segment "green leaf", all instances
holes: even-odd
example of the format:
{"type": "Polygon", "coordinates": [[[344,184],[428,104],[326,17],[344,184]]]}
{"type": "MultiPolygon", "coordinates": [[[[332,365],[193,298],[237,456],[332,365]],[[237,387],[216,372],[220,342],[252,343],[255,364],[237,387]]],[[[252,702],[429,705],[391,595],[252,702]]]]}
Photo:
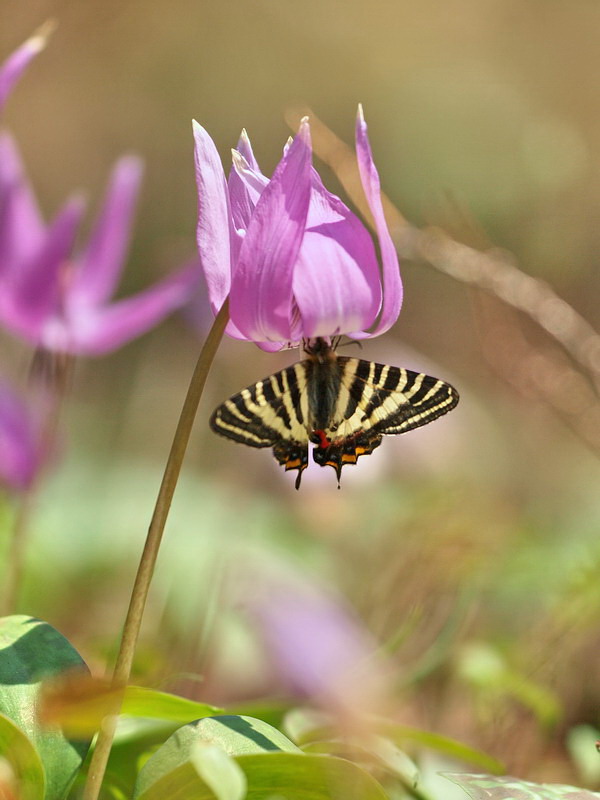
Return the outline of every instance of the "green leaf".
{"type": "MultiPolygon", "coordinates": [[[[179,729],[147,762],[141,770],[134,795],[135,800],[163,800],[166,796],[171,800],[213,800],[222,796],[216,793],[198,764],[199,753],[207,746],[218,748],[238,765],[246,779],[248,800],[258,800],[272,796],[287,800],[338,800],[342,797],[346,800],[388,800],[382,787],[365,771],[350,762],[336,758],[305,754],[280,732],[260,720],[237,716],[224,716],[203,719],[179,729]]],[[[230,768],[228,791],[236,792],[230,768]]],[[[212,780],[216,779],[216,772],[212,771],[212,780]]],[[[224,768],[224,761],[221,756],[220,766],[224,768]]]]}
{"type": "MultiPolygon", "coordinates": [[[[407,742],[412,742],[427,748],[480,767],[494,774],[501,774],[505,772],[504,765],[496,759],[482,751],[445,736],[420,729],[399,725],[384,719],[376,719],[371,721],[374,730],[397,745],[403,750],[407,742]]],[[[313,741],[320,741],[336,738],[337,734],[330,717],[321,712],[310,709],[298,708],[290,710],[284,719],[284,728],[295,741],[304,745],[313,741]]]]}
{"type": "Polygon", "coordinates": [[[402,748],[407,741],[411,741],[437,752],[443,753],[459,760],[479,766],[494,774],[502,774],[505,770],[503,764],[492,756],[484,752],[446,736],[419,729],[386,722],[381,722],[380,730],[402,748]]]}
{"type": "MultiPolygon", "coordinates": [[[[234,763],[239,765],[247,783],[246,800],[264,800],[271,797],[280,800],[380,800],[389,800],[380,784],[365,771],[347,760],[332,757],[275,751],[235,757],[234,763]]],[[[163,776],[145,790],[134,794],[134,800],[194,800],[213,800],[218,797],[202,779],[190,762],[163,776]]]]}
{"type": "Polygon", "coordinates": [[[0,712],[13,721],[29,738],[41,759],[46,777],[46,789],[45,800],[62,800],[77,774],[89,746],[89,741],[69,740],[58,730],[41,727],[36,715],[42,682],[73,669],[87,669],[79,654],[61,634],[45,622],[28,616],[16,615],[0,619],[0,712]]]}
{"type": "Polygon", "coordinates": [[[207,744],[198,744],[192,749],[191,760],[198,774],[205,784],[211,789],[218,800],[243,800],[246,794],[247,784],[245,774],[236,762],[218,746],[207,744]]]}
{"type": "Polygon", "coordinates": [[[567,748],[571,757],[577,768],[578,776],[584,783],[594,785],[600,784],[600,758],[598,754],[597,743],[600,739],[600,730],[590,725],[578,725],[569,730],[567,736],[567,748]]]}
{"type": "Polygon", "coordinates": [[[0,763],[3,768],[0,778],[0,797],[17,797],[23,800],[43,800],[45,789],[45,775],[41,760],[27,736],[8,718],[0,714],[0,763]]]}
{"type": "Polygon", "coordinates": [[[598,793],[565,785],[553,784],[537,784],[508,776],[504,777],[498,777],[487,775],[464,773],[441,773],[447,778],[459,786],[474,800],[567,800],[600,800],[600,794],[598,793]]]}
{"type": "Polygon", "coordinates": [[[184,723],[206,717],[222,714],[224,710],[214,706],[193,701],[173,694],[162,692],[148,688],[130,685],[126,687],[121,712],[124,715],[154,718],[184,723]]]}

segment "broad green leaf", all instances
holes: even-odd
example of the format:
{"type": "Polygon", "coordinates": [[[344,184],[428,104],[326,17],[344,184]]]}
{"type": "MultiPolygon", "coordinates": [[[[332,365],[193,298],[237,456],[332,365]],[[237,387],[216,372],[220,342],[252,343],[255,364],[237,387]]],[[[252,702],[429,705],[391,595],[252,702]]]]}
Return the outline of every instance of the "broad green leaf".
{"type": "Polygon", "coordinates": [[[64,680],[47,688],[42,699],[42,712],[44,720],[61,727],[66,734],[72,737],[92,737],[99,728],[105,716],[117,713],[123,716],[145,717],[176,723],[172,729],[176,729],[179,725],[202,717],[223,713],[222,709],[174,695],[143,687],[128,686],[124,689],[114,689],[108,681],[93,678],[86,673],[67,676],[64,680]]]}
{"type": "MultiPolygon", "coordinates": [[[[274,751],[237,756],[235,760],[245,776],[247,784],[246,800],[265,800],[269,798],[280,800],[389,800],[381,785],[364,770],[349,761],[332,757],[274,751]]],[[[142,791],[134,793],[134,800],[213,800],[217,796],[199,776],[192,763],[188,762],[162,777],[142,791]]]]}
{"type": "Polygon", "coordinates": [[[194,701],[172,694],[163,692],[148,688],[130,685],[126,688],[121,711],[123,715],[146,717],[185,723],[204,717],[214,716],[223,713],[223,709],[210,705],[194,701]]]}
{"type": "Polygon", "coordinates": [[[43,800],[45,789],[45,774],[40,758],[31,742],[23,732],[7,717],[0,714],[0,780],[0,798],[18,797],[22,800],[43,800]]]}
{"type": "Polygon", "coordinates": [[[382,721],[379,730],[401,747],[408,741],[410,741],[437,752],[443,753],[461,761],[477,765],[487,770],[493,774],[500,774],[505,771],[503,764],[491,755],[446,736],[424,730],[382,721]]]}
{"type": "Polygon", "coordinates": [[[46,789],[45,800],[62,800],[78,771],[89,746],[89,741],[67,739],[59,729],[43,727],[38,720],[36,713],[43,681],[63,675],[66,671],[75,669],[88,670],[82,659],[66,638],[48,624],[32,617],[16,615],[0,619],[0,711],[15,723],[30,739],[41,759],[46,777],[46,789]]]}
{"type": "Polygon", "coordinates": [[[226,715],[204,718],[179,728],[146,763],[140,773],[136,787],[137,792],[141,794],[149,786],[163,776],[172,772],[182,765],[192,765],[191,756],[194,749],[198,744],[209,744],[218,746],[230,756],[275,751],[302,752],[278,730],[259,720],[250,717],[226,715]]]}
{"type": "Polygon", "coordinates": [[[480,774],[462,773],[441,773],[447,778],[462,788],[472,800],[600,800],[600,794],[598,793],[565,785],[553,784],[538,784],[518,779],[510,776],[500,777],[480,774]]]}
{"type": "Polygon", "coordinates": [[[366,772],[350,762],[332,757],[306,755],[279,731],[256,718],[237,716],[223,716],[202,719],[180,729],[149,759],[140,772],[134,795],[135,800],[199,800],[220,798],[210,786],[198,764],[199,748],[209,746],[218,748],[235,761],[245,776],[247,784],[247,798],[257,800],[271,796],[291,800],[354,800],[385,800],[386,796],[381,786],[366,772]]]}
{"type": "Polygon", "coordinates": [[[245,774],[233,758],[218,746],[209,744],[197,744],[191,751],[191,761],[202,781],[211,789],[218,800],[243,800],[246,794],[247,784],[245,774]]]}

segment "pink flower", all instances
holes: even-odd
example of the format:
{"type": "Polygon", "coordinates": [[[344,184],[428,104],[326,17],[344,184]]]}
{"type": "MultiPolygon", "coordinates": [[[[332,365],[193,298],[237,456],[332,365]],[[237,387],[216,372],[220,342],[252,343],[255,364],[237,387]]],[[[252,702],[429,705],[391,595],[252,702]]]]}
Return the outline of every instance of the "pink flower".
{"type": "Polygon", "coordinates": [[[15,490],[23,490],[28,488],[32,482],[40,465],[39,436],[38,425],[31,410],[25,403],[5,381],[0,381],[0,484],[15,490]]]}
{"type": "Polygon", "coordinates": [[[259,632],[275,674],[292,692],[334,713],[348,722],[363,715],[381,713],[389,704],[391,686],[389,669],[374,639],[341,597],[318,583],[282,565],[276,570],[257,563],[251,565],[252,583],[248,586],[244,581],[244,572],[237,576],[236,585],[242,603],[259,632]]]}
{"type": "Polygon", "coordinates": [[[187,265],[152,287],[126,299],[111,302],[127,253],[134,209],[142,174],[142,163],[135,157],[122,157],[113,170],[103,206],[85,246],[80,252],[74,252],[74,241],[83,212],[83,203],[79,197],[71,198],[48,227],[43,221],[23,169],[16,146],[7,133],[0,135],[0,325],[34,345],[53,351],[85,355],[100,355],[113,350],[150,329],[169,313],[186,302],[197,283],[199,273],[196,265],[187,265]]]}
{"type": "Polygon", "coordinates": [[[32,59],[45,47],[48,33],[50,32],[50,26],[46,25],[28,39],[9,56],[0,66],[0,110],[2,109],[11,91],[32,59]]]}
{"type": "Polygon", "coordinates": [[[243,133],[233,154],[233,165],[227,181],[214,143],[202,127],[194,122],[196,173],[199,197],[198,244],[211,305],[215,313],[230,294],[230,322],[226,332],[236,338],[254,341],[265,350],[274,350],[308,339],[344,334],[360,340],[386,332],[396,320],[402,303],[402,288],[397,255],[383,215],[378,174],[374,163],[360,106],[356,126],[356,152],[362,184],[376,226],[382,263],[380,270],[372,239],[362,223],[339,198],[327,191],[313,166],[308,118],[303,120],[295,140],[289,145],[270,180],[262,174],[254,157],[248,137],[243,133]]]}

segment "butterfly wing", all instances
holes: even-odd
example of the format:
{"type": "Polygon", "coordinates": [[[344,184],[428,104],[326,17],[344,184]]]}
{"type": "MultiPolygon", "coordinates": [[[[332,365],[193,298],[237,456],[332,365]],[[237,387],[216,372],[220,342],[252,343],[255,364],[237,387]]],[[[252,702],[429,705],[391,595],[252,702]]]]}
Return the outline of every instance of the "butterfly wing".
{"type": "Polygon", "coordinates": [[[308,463],[308,433],[305,422],[308,418],[308,401],[306,389],[306,366],[300,362],[251,385],[227,400],[215,410],[210,419],[210,426],[214,432],[238,442],[257,448],[272,447],[275,458],[287,471],[297,469],[296,488],[300,485],[302,473],[308,463]]]}
{"type": "Polygon", "coordinates": [[[312,456],[317,463],[334,467],[339,479],[343,465],[356,463],[359,456],[369,454],[381,443],[383,435],[403,433],[426,424],[454,408],[458,402],[458,393],[451,385],[431,376],[400,368],[352,358],[338,357],[338,365],[340,373],[340,390],[337,404],[329,427],[324,431],[316,431],[312,439],[317,445],[312,456]]]}

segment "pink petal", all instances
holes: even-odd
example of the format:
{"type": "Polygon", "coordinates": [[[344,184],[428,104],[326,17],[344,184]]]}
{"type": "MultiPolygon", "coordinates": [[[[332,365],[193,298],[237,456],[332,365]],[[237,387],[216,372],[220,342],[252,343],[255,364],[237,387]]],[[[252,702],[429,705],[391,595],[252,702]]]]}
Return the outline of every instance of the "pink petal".
{"type": "Polygon", "coordinates": [[[255,207],[262,192],[269,182],[268,178],[262,175],[259,170],[252,168],[247,160],[239,151],[232,150],[232,168],[230,172],[228,184],[234,223],[237,229],[245,232],[248,226],[255,207]]]}
{"type": "Polygon", "coordinates": [[[193,126],[195,145],[195,160],[199,205],[199,213],[197,231],[197,241],[203,270],[207,285],[210,303],[214,313],[218,312],[230,291],[232,270],[234,261],[232,255],[238,249],[234,239],[236,235],[230,206],[228,189],[220,159],[214,143],[208,134],[195,120],[193,126]]]}
{"type": "Polygon", "coordinates": [[[38,208],[36,200],[26,177],[16,145],[10,135],[4,132],[0,134],[0,273],[5,273],[23,260],[30,258],[40,245],[45,233],[45,227],[38,208]]]}
{"type": "Polygon", "coordinates": [[[48,28],[35,34],[28,39],[7,58],[0,67],[0,109],[2,108],[7,98],[15,84],[19,79],[30,62],[45,46],[47,39],[48,28]]]}
{"type": "Polygon", "coordinates": [[[39,465],[37,439],[31,414],[25,404],[5,382],[0,382],[0,483],[18,490],[26,489],[31,483],[39,465]]]}
{"type": "Polygon", "coordinates": [[[249,137],[245,129],[243,129],[237,144],[236,148],[246,161],[252,170],[258,173],[261,173],[258,163],[255,158],[249,137]]]}
{"type": "Polygon", "coordinates": [[[135,157],[121,158],[113,170],[101,212],[91,233],[87,247],[79,260],[79,266],[69,290],[73,297],[82,305],[99,305],[104,303],[113,295],[120,276],[129,245],[133,215],[142,177],[143,167],[141,161],[135,157]]]}
{"type": "Polygon", "coordinates": [[[374,321],[381,304],[381,287],[379,266],[371,237],[360,221],[337,197],[326,190],[317,173],[313,170],[312,192],[306,232],[293,278],[293,290],[302,320],[302,333],[305,338],[349,333],[371,325],[374,321]]]}
{"type": "Polygon", "coordinates": [[[19,264],[20,271],[13,274],[0,311],[3,323],[16,333],[25,337],[36,344],[40,343],[40,335],[46,320],[57,311],[63,290],[66,271],[78,225],[81,219],[84,207],[80,197],[74,197],[69,201],[48,230],[45,240],[33,258],[27,263],[19,264]]]}
{"type": "Polygon", "coordinates": [[[158,284],[134,296],[97,310],[75,308],[67,317],[62,342],[58,340],[60,329],[50,334],[47,345],[76,354],[98,356],[116,349],[130,340],[146,332],[172,311],[181,306],[188,300],[200,277],[197,264],[193,263],[185,266],[158,284]]]}
{"type": "Polygon", "coordinates": [[[356,148],[359,171],[366,198],[374,220],[379,242],[382,261],[383,289],[383,304],[379,321],[369,336],[380,335],[389,329],[395,322],[399,314],[402,303],[403,291],[397,254],[385,220],[381,198],[380,181],[373,159],[361,105],[359,108],[356,126],[356,148]]]}
{"type": "Polygon", "coordinates": [[[297,135],[287,153],[281,160],[269,184],[264,190],[256,206],[240,251],[238,266],[232,282],[230,304],[232,320],[247,337],[255,341],[288,341],[292,334],[292,281],[294,269],[304,234],[310,199],[311,146],[308,122],[304,120],[297,135]]]}

